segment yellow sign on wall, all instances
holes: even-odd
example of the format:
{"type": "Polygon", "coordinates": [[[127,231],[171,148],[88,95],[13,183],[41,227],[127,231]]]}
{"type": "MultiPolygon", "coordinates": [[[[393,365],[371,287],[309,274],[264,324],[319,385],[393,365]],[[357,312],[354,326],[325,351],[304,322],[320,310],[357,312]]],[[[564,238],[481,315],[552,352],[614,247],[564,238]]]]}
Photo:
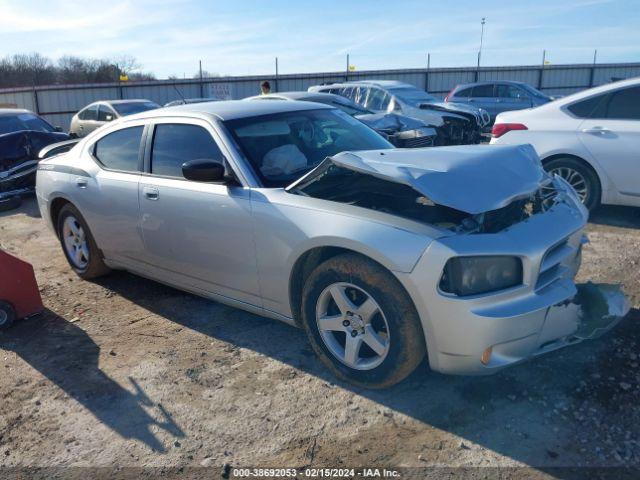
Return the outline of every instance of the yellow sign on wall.
{"type": "Polygon", "coordinates": [[[119,78],[121,82],[125,82],[129,80],[128,76],[125,74],[121,74],[119,78]]]}

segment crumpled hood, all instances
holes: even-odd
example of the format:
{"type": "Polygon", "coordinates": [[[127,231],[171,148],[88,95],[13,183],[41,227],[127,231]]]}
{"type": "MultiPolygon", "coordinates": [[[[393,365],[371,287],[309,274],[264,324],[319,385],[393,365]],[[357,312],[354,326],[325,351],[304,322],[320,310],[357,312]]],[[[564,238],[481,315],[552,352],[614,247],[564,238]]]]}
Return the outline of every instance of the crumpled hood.
{"type": "Polygon", "coordinates": [[[466,145],[457,146],[407,150],[402,149],[354,152],[344,152],[329,158],[335,165],[387,180],[408,185],[435,203],[456,209],[471,214],[477,214],[501,208],[515,200],[529,196],[539,189],[546,174],[532,145],[466,145]]]}

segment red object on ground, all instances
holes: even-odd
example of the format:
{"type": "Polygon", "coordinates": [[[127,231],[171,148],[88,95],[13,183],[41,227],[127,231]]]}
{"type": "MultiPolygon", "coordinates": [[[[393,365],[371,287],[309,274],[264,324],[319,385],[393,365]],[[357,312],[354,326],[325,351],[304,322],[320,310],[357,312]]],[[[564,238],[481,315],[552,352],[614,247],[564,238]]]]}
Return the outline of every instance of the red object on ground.
{"type": "Polygon", "coordinates": [[[1,250],[0,251],[0,300],[4,300],[12,305],[16,313],[18,319],[30,316],[43,310],[43,306],[33,268],[30,264],[19,259],[1,250]]]}

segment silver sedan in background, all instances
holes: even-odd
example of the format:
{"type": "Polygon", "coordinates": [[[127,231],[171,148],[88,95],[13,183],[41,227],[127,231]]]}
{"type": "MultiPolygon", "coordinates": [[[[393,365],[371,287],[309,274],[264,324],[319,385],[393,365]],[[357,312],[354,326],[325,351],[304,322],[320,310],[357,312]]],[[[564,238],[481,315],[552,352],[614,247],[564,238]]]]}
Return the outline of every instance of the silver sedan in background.
{"type": "Polygon", "coordinates": [[[69,134],[73,137],[84,137],[98,128],[118,118],[123,117],[158,108],[161,106],[149,100],[139,99],[132,99],[130,100],[117,100],[99,101],[88,105],[73,116],[70,123],[69,134]]]}
{"type": "Polygon", "coordinates": [[[322,362],[340,378],[365,387],[383,388],[401,381],[427,356],[431,369],[445,373],[488,374],[523,360],[592,337],[612,327],[629,308],[620,292],[589,286],[587,290],[575,285],[587,212],[567,183],[544,172],[532,148],[524,146],[473,146],[399,150],[353,117],[333,107],[305,102],[254,102],[232,101],[178,106],[123,118],[88,136],[69,152],[40,162],[37,181],[37,197],[42,217],[56,233],[70,266],[81,278],[90,279],[120,268],[236,307],[302,327],[322,362]]]}

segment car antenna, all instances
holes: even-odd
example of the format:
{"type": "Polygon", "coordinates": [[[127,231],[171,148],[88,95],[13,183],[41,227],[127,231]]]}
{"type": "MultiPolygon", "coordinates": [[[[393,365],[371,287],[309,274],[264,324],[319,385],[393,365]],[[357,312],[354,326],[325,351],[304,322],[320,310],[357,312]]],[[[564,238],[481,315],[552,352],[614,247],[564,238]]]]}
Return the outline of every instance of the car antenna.
{"type": "Polygon", "coordinates": [[[186,100],[180,91],[174,83],[173,85],[172,85],[175,90],[178,94],[182,100],[183,102],[183,104],[185,104],[187,103],[186,100]]]}

